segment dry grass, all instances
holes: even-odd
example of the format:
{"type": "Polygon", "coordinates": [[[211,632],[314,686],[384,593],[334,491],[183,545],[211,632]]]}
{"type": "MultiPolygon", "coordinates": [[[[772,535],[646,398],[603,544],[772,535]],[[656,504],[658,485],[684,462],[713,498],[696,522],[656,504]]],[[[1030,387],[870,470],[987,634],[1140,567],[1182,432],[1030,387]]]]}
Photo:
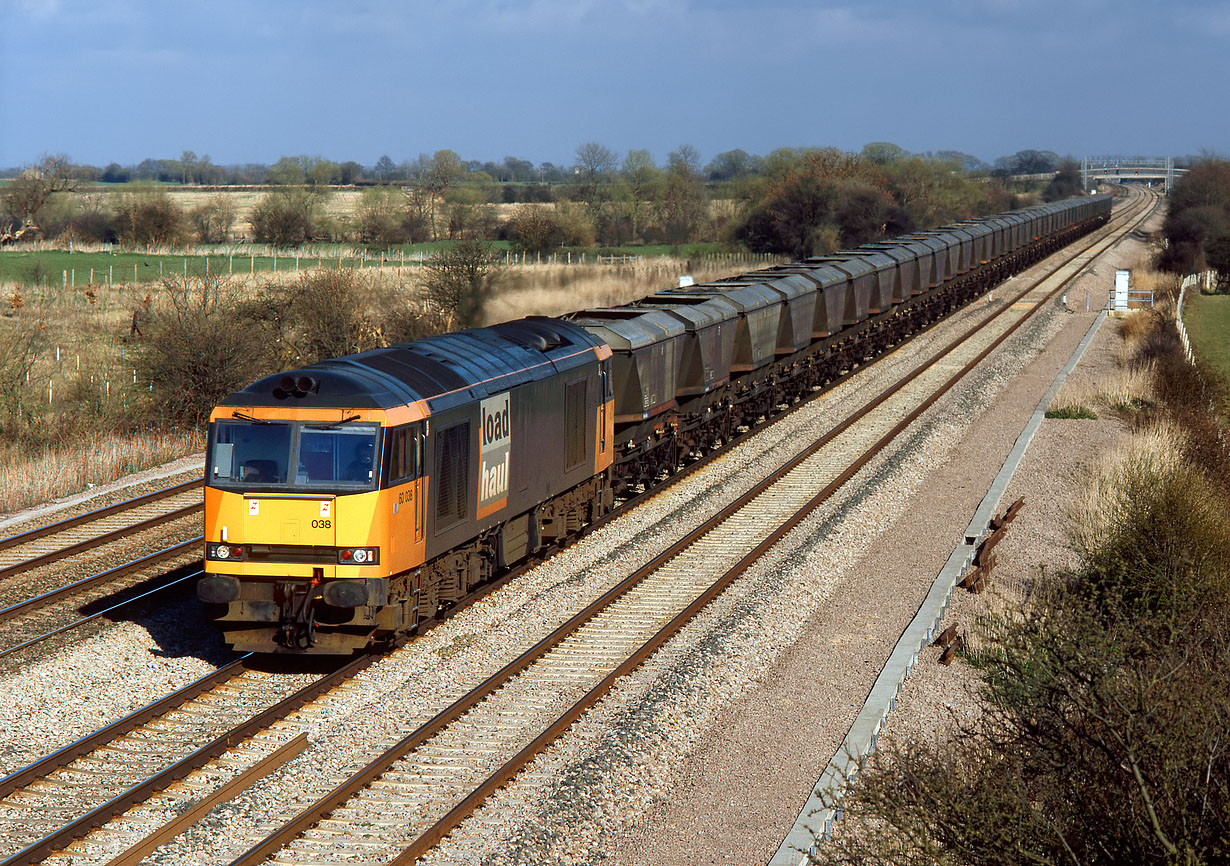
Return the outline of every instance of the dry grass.
{"type": "Polygon", "coordinates": [[[736,258],[729,261],[711,260],[690,263],[682,258],[661,257],[622,265],[531,264],[506,269],[500,279],[500,287],[487,307],[487,322],[496,323],[531,315],[557,315],[578,310],[622,304],[678,285],[678,277],[690,273],[698,283],[744,272],[758,264],[736,258]]]}
{"type": "Polygon", "coordinates": [[[92,435],[69,449],[51,450],[35,455],[26,455],[11,445],[0,446],[0,464],[5,468],[0,480],[0,513],[8,513],[80,492],[90,486],[108,483],[122,476],[163,464],[201,450],[203,442],[198,433],[140,433],[124,435],[92,435]]]}
{"type": "Polygon", "coordinates": [[[1046,418],[1097,418],[1095,406],[1100,402],[1100,390],[1096,385],[1089,383],[1072,384],[1067,382],[1059,391],[1046,410],[1046,418]]]}
{"type": "Polygon", "coordinates": [[[1111,447],[1105,450],[1092,468],[1083,492],[1071,508],[1072,538],[1077,549],[1086,552],[1098,550],[1112,533],[1112,529],[1121,521],[1125,510],[1140,490],[1156,486],[1173,478],[1184,469],[1184,434],[1178,427],[1168,422],[1159,422],[1143,430],[1123,437],[1111,447]]]}
{"type": "Polygon", "coordinates": [[[1120,411],[1137,411],[1155,399],[1154,385],[1156,373],[1153,363],[1146,363],[1123,368],[1096,381],[1073,384],[1065,384],[1047,408],[1047,417],[1072,418],[1096,418],[1098,410],[1103,407],[1120,411]]]}

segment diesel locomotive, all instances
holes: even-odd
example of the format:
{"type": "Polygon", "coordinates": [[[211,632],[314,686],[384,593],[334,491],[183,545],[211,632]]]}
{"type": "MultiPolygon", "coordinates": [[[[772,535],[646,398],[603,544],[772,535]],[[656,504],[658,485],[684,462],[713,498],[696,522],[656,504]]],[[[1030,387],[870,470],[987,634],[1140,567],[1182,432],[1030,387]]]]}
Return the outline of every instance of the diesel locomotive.
{"type": "Polygon", "coordinates": [[[405,635],[511,565],[575,533],[635,492],[643,490],[968,302],[991,286],[1108,220],[1112,201],[1106,195],[1082,197],[939,228],[710,283],[669,289],[624,306],[583,311],[561,318],[534,317],[351,355],[263,378],[223,400],[211,414],[205,472],[205,572],[197,593],[216,615],[229,645],[240,651],[346,654],[405,635]]]}

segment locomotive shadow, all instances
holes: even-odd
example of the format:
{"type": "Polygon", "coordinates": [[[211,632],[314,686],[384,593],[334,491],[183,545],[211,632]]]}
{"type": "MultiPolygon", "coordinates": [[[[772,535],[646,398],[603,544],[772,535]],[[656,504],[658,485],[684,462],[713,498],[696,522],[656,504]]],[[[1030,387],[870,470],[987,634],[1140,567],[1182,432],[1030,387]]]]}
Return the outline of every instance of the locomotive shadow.
{"type": "MultiPolygon", "coordinates": [[[[152,656],[164,658],[196,658],[214,665],[222,665],[234,659],[237,655],[226,647],[219,629],[209,618],[204,605],[196,596],[195,580],[189,580],[177,587],[149,597],[127,608],[103,614],[102,619],[115,623],[130,623],[146,630],[154,644],[150,651],[152,656]]],[[[116,593],[99,598],[79,608],[83,616],[99,612],[127,599],[135,598],[164,584],[170,579],[193,570],[199,566],[188,566],[151,576],[116,593]]]]}

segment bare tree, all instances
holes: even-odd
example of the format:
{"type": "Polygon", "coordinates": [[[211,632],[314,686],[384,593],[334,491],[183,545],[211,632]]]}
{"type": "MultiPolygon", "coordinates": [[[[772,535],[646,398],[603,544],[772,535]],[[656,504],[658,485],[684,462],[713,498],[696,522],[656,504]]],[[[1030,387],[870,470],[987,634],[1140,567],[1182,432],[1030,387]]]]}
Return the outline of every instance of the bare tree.
{"type": "Polygon", "coordinates": [[[444,322],[447,329],[476,327],[481,324],[486,303],[491,296],[498,273],[498,265],[489,244],[473,239],[462,239],[449,248],[439,250],[424,266],[425,273],[424,284],[428,301],[444,322]]]}
{"type": "Polygon", "coordinates": [[[619,188],[620,196],[626,203],[627,214],[631,224],[631,233],[634,240],[639,239],[644,227],[644,218],[647,207],[654,198],[660,175],[651,155],[648,150],[630,150],[623,163],[619,188]]]}
{"type": "Polygon", "coordinates": [[[576,151],[577,159],[576,166],[581,196],[591,207],[596,206],[606,199],[613,173],[618,163],[617,157],[611,150],[596,142],[588,142],[578,146],[576,151]]]}
{"type": "Polygon", "coordinates": [[[76,179],[74,170],[66,155],[47,156],[36,166],[28,168],[4,188],[3,197],[4,212],[9,219],[10,227],[18,231],[38,225],[38,215],[56,194],[76,189],[76,179]]]}

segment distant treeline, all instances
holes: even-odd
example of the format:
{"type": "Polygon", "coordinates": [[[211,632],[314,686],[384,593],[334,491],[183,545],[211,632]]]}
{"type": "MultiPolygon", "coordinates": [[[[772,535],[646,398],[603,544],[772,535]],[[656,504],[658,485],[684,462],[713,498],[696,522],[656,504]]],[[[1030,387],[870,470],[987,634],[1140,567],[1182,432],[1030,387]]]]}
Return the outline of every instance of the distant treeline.
{"type": "Polygon", "coordinates": [[[1005,176],[1060,171],[1041,196],[1052,199],[1079,192],[1079,168],[1048,151],[1022,151],[991,166],[957,150],[914,155],[889,142],[868,143],[858,155],[831,149],[778,149],[764,157],[730,150],[703,164],[696,149],[682,145],[660,166],[646,150],[632,150],[622,156],[592,141],[577,148],[575,163],[566,167],[508,157],[501,163],[466,161],[449,149],[398,164],[385,155],[372,167],[305,156],[283,157],[274,164],[221,167],[187,150],[178,160],[146,160],[134,167],[74,165],[67,157],[49,157],[0,185],[0,241],[72,239],[144,247],[245,240],[290,247],[319,239],[382,246],[446,239],[507,240],[526,251],[719,241],[760,252],[794,256],[816,254],[902,232],[1024,204],[1005,176]],[[261,187],[263,196],[242,220],[225,189],[185,210],[167,194],[168,187],[261,187]],[[338,187],[362,187],[360,205],[344,215],[328,214],[325,204],[338,187]],[[493,207],[499,204],[522,205],[509,213],[493,207]]]}

